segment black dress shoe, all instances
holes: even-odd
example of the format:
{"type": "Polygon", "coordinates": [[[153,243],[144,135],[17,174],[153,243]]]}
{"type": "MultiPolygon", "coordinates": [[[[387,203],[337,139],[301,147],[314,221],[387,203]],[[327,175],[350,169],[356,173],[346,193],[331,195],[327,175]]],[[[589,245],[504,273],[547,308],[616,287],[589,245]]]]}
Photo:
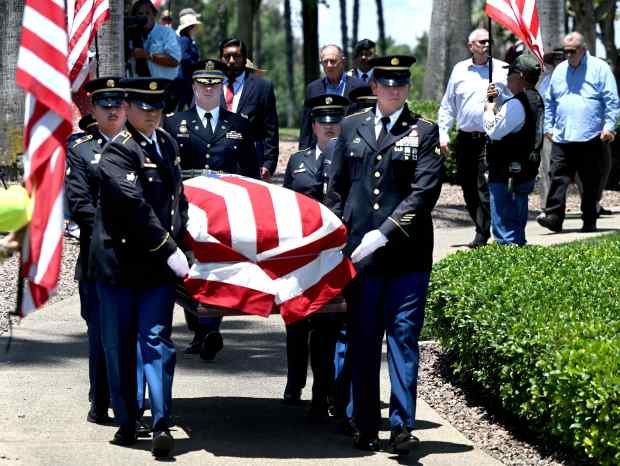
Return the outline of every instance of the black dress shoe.
{"type": "Polygon", "coordinates": [[[597,231],[596,223],[592,222],[584,222],[584,223],[581,229],[581,232],[588,233],[597,231]]]}
{"type": "Polygon", "coordinates": [[[407,454],[411,450],[417,446],[418,446],[420,442],[418,438],[412,435],[407,428],[402,426],[392,429],[390,439],[388,444],[389,450],[397,454],[407,454]]]}
{"type": "Polygon", "coordinates": [[[214,331],[207,333],[202,342],[200,350],[200,356],[203,360],[208,361],[213,361],[216,355],[223,347],[223,340],[221,335],[219,331],[214,331]]]}
{"type": "Polygon", "coordinates": [[[152,454],[157,458],[163,458],[170,457],[173,447],[174,441],[171,435],[168,430],[164,430],[160,431],[155,431],[153,435],[152,446],[152,454]]]}
{"type": "Polygon", "coordinates": [[[122,446],[129,446],[135,444],[137,440],[135,430],[131,429],[127,429],[122,427],[118,429],[110,443],[115,445],[122,446]]]}
{"type": "Polygon", "coordinates": [[[112,423],[113,419],[108,415],[107,410],[103,411],[104,410],[98,410],[92,403],[86,418],[87,422],[88,422],[100,425],[108,425],[112,423]]]}
{"type": "Polygon", "coordinates": [[[194,337],[192,341],[188,347],[184,350],[184,354],[199,354],[204,338],[204,334],[200,333],[195,333],[194,337]]]}
{"type": "Polygon", "coordinates": [[[136,436],[139,438],[144,438],[149,437],[151,433],[151,428],[142,420],[140,419],[136,421],[136,436]]]}
{"type": "Polygon", "coordinates": [[[353,444],[354,448],[365,451],[371,451],[375,452],[380,450],[380,442],[376,435],[370,435],[364,434],[357,430],[353,435],[353,444]]]}
{"type": "Polygon", "coordinates": [[[471,249],[476,249],[486,245],[488,241],[488,238],[478,233],[477,232],[474,238],[471,242],[467,244],[467,247],[471,249]]]}
{"type": "Polygon", "coordinates": [[[553,214],[549,214],[541,213],[536,219],[539,224],[544,227],[554,232],[559,233],[562,231],[562,223],[560,219],[557,215],[553,214]]]}
{"type": "Polygon", "coordinates": [[[301,398],[301,390],[285,390],[284,394],[283,395],[282,403],[288,405],[298,405],[302,403],[301,398]]]}

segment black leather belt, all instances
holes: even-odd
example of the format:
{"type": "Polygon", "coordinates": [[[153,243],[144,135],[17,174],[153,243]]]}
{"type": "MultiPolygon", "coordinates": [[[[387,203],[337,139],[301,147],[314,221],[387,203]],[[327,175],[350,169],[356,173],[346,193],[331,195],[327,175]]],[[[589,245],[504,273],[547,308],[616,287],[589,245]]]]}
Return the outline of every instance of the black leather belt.
{"type": "Polygon", "coordinates": [[[458,132],[459,136],[467,137],[471,139],[481,139],[486,137],[486,133],[482,132],[470,132],[459,130],[458,132]]]}

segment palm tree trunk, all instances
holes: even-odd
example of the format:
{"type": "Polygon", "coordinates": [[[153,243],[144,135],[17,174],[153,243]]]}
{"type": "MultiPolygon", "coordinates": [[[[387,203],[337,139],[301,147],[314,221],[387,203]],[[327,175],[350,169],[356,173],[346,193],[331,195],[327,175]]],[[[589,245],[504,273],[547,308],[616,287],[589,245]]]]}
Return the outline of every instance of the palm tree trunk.
{"type": "Polygon", "coordinates": [[[284,13],[286,56],[287,82],[288,87],[287,100],[287,111],[286,115],[287,127],[291,128],[294,126],[295,104],[294,69],[293,48],[293,39],[291,13],[290,0],[284,0],[284,13]]]}
{"type": "Polygon", "coordinates": [[[342,41],[342,47],[345,57],[349,57],[349,43],[347,25],[347,0],[339,0],[340,8],[341,31],[342,41]]]}
{"type": "Polygon", "coordinates": [[[615,28],[614,23],[616,16],[617,5],[615,0],[608,0],[597,6],[596,15],[601,33],[601,39],[606,51],[606,56],[616,77],[617,82],[620,75],[620,70],[618,69],[620,58],[615,43],[615,28]]]}
{"type": "Polygon", "coordinates": [[[319,54],[318,39],[318,0],[302,0],[302,9],[304,50],[303,54],[304,58],[304,79],[306,85],[320,76],[319,61],[318,52],[319,54]]]}
{"type": "Polygon", "coordinates": [[[24,5],[23,0],[6,0],[0,3],[0,48],[0,164],[11,164],[15,162],[17,154],[23,152],[23,142],[24,94],[16,84],[15,77],[19,45],[19,41],[24,5]]]}
{"type": "Polygon", "coordinates": [[[352,40],[351,42],[353,46],[358,42],[359,15],[360,5],[358,0],[353,0],[353,10],[352,14],[353,18],[352,21],[352,40]]]}
{"type": "Polygon", "coordinates": [[[386,52],[386,48],[385,25],[383,9],[383,4],[382,0],[376,0],[377,13],[378,31],[378,45],[379,53],[383,56],[386,52]]]}
{"type": "Polygon", "coordinates": [[[433,5],[431,21],[432,26],[429,32],[429,40],[425,75],[423,87],[423,97],[427,99],[440,100],[442,96],[452,68],[457,62],[466,58],[469,52],[466,47],[467,37],[472,28],[471,19],[471,0],[433,0],[433,5]],[[450,11],[450,15],[446,15],[445,11],[450,11]]]}
{"type": "Polygon", "coordinates": [[[549,52],[553,50],[553,48],[561,46],[564,33],[564,27],[565,9],[563,0],[537,0],[541,27],[541,32],[544,51],[549,52]]]}
{"type": "Polygon", "coordinates": [[[575,30],[583,34],[589,51],[594,55],[596,46],[596,24],[594,10],[594,5],[592,0],[571,0],[571,5],[574,11],[574,24],[575,30]]]}
{"type": "Polygon", "coordinates": [[[239,38],[247,44],[248,56],[253,57],[253,13],[252,2],[247,0],[238,0],[237,5],[237,27],[239,38]]]}
{"type": "Polygon", "coordinates": [[[110,14],[109,18],[98,32],[98,50],[99,72],[100,76],[112,75],[123,76],[125,71],[124,66],[125,62],[124,49],[120,44],[124,44],[124,0],[109,0],[110,14]]]}

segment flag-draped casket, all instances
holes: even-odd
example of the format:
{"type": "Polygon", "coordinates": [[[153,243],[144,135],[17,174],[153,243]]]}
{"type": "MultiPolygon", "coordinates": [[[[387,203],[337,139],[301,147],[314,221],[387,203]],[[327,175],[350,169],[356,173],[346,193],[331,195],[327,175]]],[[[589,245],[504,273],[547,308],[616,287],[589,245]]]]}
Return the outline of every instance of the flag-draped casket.
{"type": "Polygon", "coordinates": [[[346,242],[346,228],[330,210],[313,199],[279,186],[241,176],[212,174],[185,181],[185,193],[189,203],[189,216],[187,242],[191,248],[195,259],[184,285],[192,297],[201,304],[240,310],[247,313],[266,316],[272,312],[274,305],[279,306],[282,317],[286,323],[294,322],[320,309],[338,295],[355,274],[354,267],[341,251],[346,242]]]}

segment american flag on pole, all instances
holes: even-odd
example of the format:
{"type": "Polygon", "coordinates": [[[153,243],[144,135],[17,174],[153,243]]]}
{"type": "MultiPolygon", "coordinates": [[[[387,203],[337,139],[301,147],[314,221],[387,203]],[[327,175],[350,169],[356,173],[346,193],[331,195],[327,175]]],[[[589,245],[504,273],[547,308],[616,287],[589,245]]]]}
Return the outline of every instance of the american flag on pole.
{"type": "Polygon", "coordinates": [[[213,175],[194,178],[185,182],[184,189],[189,202],[188,240],[196,260],[185,283],[186,288],[195,299],[203,304],[240,310],[252,314],[268,316],[274,305],[280,305],[280,313],[286,323],[292,323],[321,308],[341,292],[355,274],[354,267],[341,251],[346,242],[346,228],[332,212],[320,203],[296,192],[257,180],[234,175],[213,175]]]}
{"type": "Polygon", "coordinates": [[[513,33],[527,46],[540,62],[542,67],[543,61],[543,46],[536,0],[487,0],[485,7],[486,14],[492,19],[513,33]]]}
{"type": "Polygon", "coordinates": [[[63,185],[65,165],[65,143],[71,132],[71,96],[67,64],[68,46],[65,4],[64,0],[25,0],[16,78],[17,84],[26,91],[24,134],[25,154],[25,185],[34,203],[32,218],[22,252],[22,276],[24,280],[23,298],[20,313],[24,316],[44,304],[57,285],[61,261],[63,225],[63,185]]]}
{"type": "Polygon", "coordinates": [[[67,3],[67,19],[69,38],[69,53],[68,58],[69,78],[72,85],[72,92],[78,92],[88,77],[90,67],[89,50],[97,31],[101,26],[109,17],[109,4],[108,0],[69,0],[67,3]]]}

